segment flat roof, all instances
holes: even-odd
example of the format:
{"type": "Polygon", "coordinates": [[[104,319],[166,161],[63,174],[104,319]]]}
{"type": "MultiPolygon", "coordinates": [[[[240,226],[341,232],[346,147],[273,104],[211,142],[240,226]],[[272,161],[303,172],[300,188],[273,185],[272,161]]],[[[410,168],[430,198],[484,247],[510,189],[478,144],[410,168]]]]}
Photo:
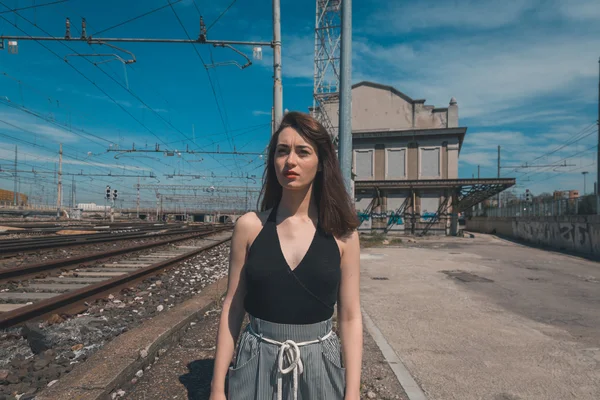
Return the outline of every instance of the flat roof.
{"type": "Polygon", "coordinates": [[[383,129],[371,130],[353,130],[352,137],[353,143],[356,139],[358,141],[366,139],[385,138],[404,138],[442,136],[458,136],[459,140],[459,145],[461,148],[468,127],[454,127],[452,128],[443,128],[421,129],[397,130],[387,130],[383,129]]]}

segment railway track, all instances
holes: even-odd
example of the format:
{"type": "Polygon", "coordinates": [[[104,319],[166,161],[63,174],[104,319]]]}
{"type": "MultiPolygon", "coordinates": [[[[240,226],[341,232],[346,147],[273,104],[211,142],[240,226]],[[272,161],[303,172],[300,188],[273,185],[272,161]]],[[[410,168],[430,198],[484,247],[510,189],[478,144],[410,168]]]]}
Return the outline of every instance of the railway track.
{"type": "Polygon", "coordinates": [[[25,238],[8,239],[0,240],[0,255],[7,256],[15,253],[45,249],[63,247],[69,247],[90,244],[104,243],[113,241],[150,238],[199,232],[205,231],[206,227],[193,228],[185,225],[170,227],[161,226],[143,229],[137,228],[113,230],[106,232],[101,232],[89,234],[72,234],[61,236],[44,236],[25,238]]]}
{"type": "Polygon", "coordinates": [[[201,238],[216,234],[222,234],[232,228],[221,227],[175,239],[171,239],[77,257],[64,260],[59,260],[0,271],[0,283],[18,282],[20,287],[6,291],[0,292],[0,330],[34,319],[43,318],[53,313],[63,312],[81,307],[83,303],[129,286],[134,282],[142,280],[158,273],[166,267],[187,259],[230,240],[230,233],[200,247],[184,246],[176,246],[166,250],[157,249],[115,262],[106,262],[112,257],[154,248],[190,239],[201,238]],[[93,261],[95,265],[85,265],[93,261]]]}

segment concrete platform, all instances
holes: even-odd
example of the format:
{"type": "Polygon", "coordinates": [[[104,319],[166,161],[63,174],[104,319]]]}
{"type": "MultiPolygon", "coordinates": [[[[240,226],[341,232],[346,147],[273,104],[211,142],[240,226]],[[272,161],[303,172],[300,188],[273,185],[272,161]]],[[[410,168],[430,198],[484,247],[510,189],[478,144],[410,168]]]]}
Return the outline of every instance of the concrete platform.
{"type": "Polygon", "coordinates": [[[65,283],[33,283],[28,286],[28,288],[40,290],[63,291],[67,291],[79,289],[89,286],[85,284],[65,283]]]}
{"type": "Polygon", "coordinates": [[[131,267],[140,268],[152,265],[152,264],[147,263],[143,262],[145,263],[129,263],[109,264],[105,264],[101,266],[104,268],[133,268],[131,267]]]}
{"type": "Polygon", "coordinates": [[[45,283],[50,283],[52,282],[64,284],[69,283],[75,283],[79,284],[90,283],[96,283],[101,282],[105,280],[104,278],[96,277],[67,277],[63,278],[55,277],[48,277],[48,278],[37,280],[34,282],[45,283]]]}
{"type": "Polygon", "coordinates": [[[432,400],[477,400],[484,399],[521,400],[572,399],[595,400],[600,399],[600,300],[600,268],[598,263],[514,244],[478,234],[474,239],[462,238],[425,239],[393,247],[364,249],[361,255],[361,300],[363,308],[428,398],[432,400]]]}
{"type": "Polygon", "coordinates": [[[77,275],[83,277],[114,277],[124,275],[128,272],[110,272],[106,271],[108,272],[77,272],[77,275]]]}
{"type": "Polygon", "coordinates": [[[8,312],[25,306],[25,304],[0,304],[0,313],[4,312],[8,312]]]}
{"type": "Polygon", "coordinates": [[[10,292],[0,293],[0,299],[7,300],[33,301],[46,299],[57,296],[57,293],[32,293],[10,292]]]}
{"type": "Polygon", "coordinates": [[[79,271],[86,272],[131,272],[136,271],[140,268],[127,267],[119,268],[109,267],[111,268],[90,268],[80,269],[80,270],[76,272],[79,273],[79,271]]]}

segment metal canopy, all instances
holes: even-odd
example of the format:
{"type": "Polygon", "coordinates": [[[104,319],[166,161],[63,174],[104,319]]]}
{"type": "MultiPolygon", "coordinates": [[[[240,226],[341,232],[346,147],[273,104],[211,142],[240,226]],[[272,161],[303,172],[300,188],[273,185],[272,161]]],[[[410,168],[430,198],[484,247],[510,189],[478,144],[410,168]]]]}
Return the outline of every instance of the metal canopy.
{"type": "Polygon", "coordinates": [[[492,178],[490,179],[445,179],[423,180],[367,180],[355,181],[355,190],[368,189],[448,189],[452,192],[456,193],[458,202],[456,212],[464,211],[516,184],[516,178],[492,178]]]}

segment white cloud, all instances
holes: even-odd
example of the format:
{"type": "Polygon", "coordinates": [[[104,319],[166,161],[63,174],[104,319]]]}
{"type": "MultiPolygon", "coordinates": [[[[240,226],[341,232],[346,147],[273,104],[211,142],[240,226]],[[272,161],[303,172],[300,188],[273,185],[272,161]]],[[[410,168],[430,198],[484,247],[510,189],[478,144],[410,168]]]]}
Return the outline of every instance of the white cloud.
{"type": "Polygon", "coordinates": [[[418,2],[395,2],[390,6],[384,7],[369,17],[370,24],[360,30],[376,35],[387,35],[391,33],[402,33],[414,31],[422,31],[434,29],[454,29],[478,31],[492,31],[517,25],[525,21],[537,23],[550,22],[574,22],[600,19],[600,4],[595,0],[514,0],[507,2],[492,0],[459,0],[437,1],[430,0],[418,2]]]}
{"type": "Polygon", "coordinates": [[[570,110],[560,109],[537,111],[533,111],[530,109],[520,107],[516,109],[509,109],[490,114],[477,118],[477,126],[498,126],[515,124],[520,123],[551,123],[573,121],[577,121],[581,119],[579,115],[574,115],[570,110]]]}
{"type": "Polygon", "coordinates": [[[489,152],[461,152],[459,159],[461,163],[464,163],[472,165],[479,165],[485,167],[497,165],[497,158],[494,158],[493,153],[489,152]]]}
{"type": "MultiPolygon", "coordinates": [[[[282,40],[282,70],[284,80],[290,78],[300,78],[313,79],[314,73],[314,32],[310,31],[304,35],[283,35],[282,40]]],[[[263,59],[255,62],[266,68],[273,68],[273,57],[272,52],[263,52],[263,59]]]]}
{"type": "Polygon", "coordinates": [[[417,2],[399,2],[390,9],[386,7],[381,11],[375,14],[370,31],[383,33],[396,32],[405,32],[420,29],[425,29],[434,27],[493,29],[514,23],[527,11],[531,10],[535,5],[535,1],[521,0],[513,0],[508,2],[475,0],[465,0],[455,1],[417,2]]]}
{"type": "MultiPolygon", "coordinates": [[[[126,171],[136,171],[140,172],[153,170],[148,167],[142,167],[130,165],[112,163],[108,163],[97,161],[81,159],[75,159],[63,156],[63,165],[74,165],[88,167],[98,167],[107,169],[106,174],[110,168],[115,175],[117,170],[126,171]]],[[[51,164],[53,165],[58,163],[58,150],[54,156],[29,148],[23,150],[21,146],[19,153],[19,159],[21,162],[45,164],[51,164]]],[[[10,160],[14,159],[14,150],[9,149],[15,145],[11,143],[0,143],[0,159],[10,160]]],[[[8,168],[4,162],[3,165],[4,169],[11,169],[12,167],[8,168]]],[[[48,171],[44,168],[39,171],[48,171]]],[[[102,173],[96,170],[95,173],[102,173]]],[[[28,165],[27,169],[32,168],[28,165]]],[[[64,172],[70,172],[65,169],[64,172]]],[[[77,173],[80,171],[73,171],[77,173]]]]}
{"type": "Polygon", "coordinates": [[[600,3],[595,0],[570,0],[568,1],[558,1],[557,3],[558,9],[562,14],[570,19],[577,20],[600,20],[600,3]]]}
{"type": "MultiPolygon", "coordinates": [[[[151,109],[158,113],[168,113],[169,111],[169,110],[162,108],[153,108],[151,109]]],[[[139,107],[137,108],[142,109],[150,110],[150,108],[145,106],[144,104],[141,104],[137,106],[139,107]]]]}
{"type": "Polygon", "coordinates": [[[2,130],[14,132],[19,132],[21,137],[25,136],[29,140],[35,140],[35,136],[39,135],[43,137],[49,138],[57,142],[74,142],[78,141],[79,137],[72,133],[54,126],[50,124],[38,122],[39,120],[34,117],[23,114],[11,113],[0,113],[0,127],[2,130]]]}
{"type": "MultiPolygon", "coordinates": [[[[526,111],[534,100],[549,102],[553,95],[560,99],[578,95],[578,101],[593,102],[596,97],[597,69],[597,50],[600,46],[600,36],[591,35],[584,37],[561,35],[542,37],[536,34],[525,38],[493,37],[482,37],[463,39],[437,39],[433,41],[406,45],[391,44],[387,45],[365,42],[356,45],[354,75],[362,78],[372,76],[373,80],[392,85],[414,98],[427,98],[429,104],[446,105],[451,97],[456,97],[460,106],[459,113],[460,118],[477,118],[486,121],[502,110],[514,110],[521,106],[527,106],[526,111]]],[[[545,114],[546,119],[553,117],[545,114]]]]}

